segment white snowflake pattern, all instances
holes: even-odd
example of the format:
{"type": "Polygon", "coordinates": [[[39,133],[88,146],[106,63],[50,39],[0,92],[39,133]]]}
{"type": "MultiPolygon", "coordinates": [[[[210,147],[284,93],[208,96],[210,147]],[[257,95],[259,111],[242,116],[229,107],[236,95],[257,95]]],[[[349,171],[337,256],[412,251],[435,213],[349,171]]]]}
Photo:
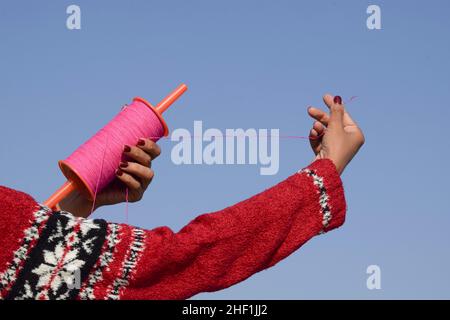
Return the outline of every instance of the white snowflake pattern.
{"type": "Polygon", "coordinates": [[[65,253],[65,249],[62,242],[61,242],[56,245],[54,253],[53,251],[44,250],[44,258],[45,262],[31,271],[39,276],[39,280],[37,286],[39,288],[44,288],[50,284],[50,287],[55,295],[62,284],[73,278],[74,273],[82,267],[85,263],[84,261],[77,259],[79,249],[73,249],[65,253]],[[58,271],[55,275],[54,272],[58,267],[58,271]]]}

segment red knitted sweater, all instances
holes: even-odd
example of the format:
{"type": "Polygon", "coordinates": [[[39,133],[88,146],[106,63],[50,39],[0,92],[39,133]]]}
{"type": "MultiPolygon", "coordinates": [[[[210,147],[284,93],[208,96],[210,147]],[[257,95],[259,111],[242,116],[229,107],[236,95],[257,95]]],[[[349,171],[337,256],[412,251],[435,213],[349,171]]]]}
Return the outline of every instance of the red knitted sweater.
{"type": "Polygon", "coordinates": [[[152,230],[145,230],[123,224],[108,223],[103,220],[92,220],[74,217],[69,213],[61,211],[53,212],[48,208],[38,204],[29,195],[0,186],[0,298],[5,299],[186,299],[198,293],[216,291],[233,285],[264,269],[269,268],[292,253],[313,236],[340,226],[344,222],[346,207],[341,180],[332,162],[328,160],[319,160],[266,191],[218,212],[200,215],[175,234],[169,227],[159,227],[152,230]]]}

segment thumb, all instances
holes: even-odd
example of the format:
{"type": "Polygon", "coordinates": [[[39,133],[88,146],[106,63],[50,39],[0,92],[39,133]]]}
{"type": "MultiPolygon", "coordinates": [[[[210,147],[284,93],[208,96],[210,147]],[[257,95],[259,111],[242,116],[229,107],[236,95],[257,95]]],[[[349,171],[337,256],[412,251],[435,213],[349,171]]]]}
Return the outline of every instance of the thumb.
{"type": "Polygon", "coordinates": [[[330,110],[330,118],[328,127],[331,128],[329,129],[336,128],[343,129],[344,125],[343,124],[344,114],[345,112],[344,107],[342,104],[342,100],[340,96],[335,96],[333,100],[332,100],[330,96],[330,99],[325,99],[325,101],[330,110]]]}

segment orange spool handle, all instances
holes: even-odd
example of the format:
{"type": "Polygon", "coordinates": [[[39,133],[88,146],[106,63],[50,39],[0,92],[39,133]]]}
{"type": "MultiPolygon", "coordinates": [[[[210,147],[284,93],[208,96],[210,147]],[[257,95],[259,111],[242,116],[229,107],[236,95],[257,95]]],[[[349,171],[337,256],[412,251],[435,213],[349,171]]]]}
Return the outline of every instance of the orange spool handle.
{"type": "MultiPolygon", "coordinates": [[[[68,180],[51,196],[44,202],[44,205],[52,209],[56,209],[57,204],[65,198],[75,190],[77,189],[76,184],[72,181],[68,180]]],[[[158,104],[154,109],[159,115],[166,111],[169,107],[174,102],[187,90],[187,86],[185,84],[181,84],[158,104]]]]}
{"type": "Polygon", "coordinates": [[[179,86],[166,97],[155,107],[155,109],[160,115],[168,109],[170,105],[174,102],[187,90],[187,86],[184,84],[182,84],[179,86]]]}
{"type": "Polygon", "coordinates": [[[72,181],[66,181],[53,195],[44,202],[45,203],[43,204],[52,209],[55,209],[57,204],[65,198],[70,194],[76,189],[75,183],[72,181]]]}

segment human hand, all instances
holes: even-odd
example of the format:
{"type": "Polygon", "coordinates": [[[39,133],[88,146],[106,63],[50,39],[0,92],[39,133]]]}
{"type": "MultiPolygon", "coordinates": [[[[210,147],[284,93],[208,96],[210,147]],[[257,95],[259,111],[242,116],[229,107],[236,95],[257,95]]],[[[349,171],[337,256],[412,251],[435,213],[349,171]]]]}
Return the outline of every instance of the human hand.
{"type": "Polygon", "coordinates": [[[95,200],[95,204],[78,191],[74,191],[59,204],[60,209],[70,212],[77,216],[88,217],[94,206],[94,210],[102,206],[115,204],[126,201],[126,188],[128,188],[128,202],[134,202],[139,201],[154,177],[154,173],[151,167],[151,162],[160,155],[161,151],[159,146],[150,139],[139,139],[137,146],[124,146],[123,155],[129,161],[122,161],[118,166],[116,173],[116,177],[105,189],[98,193],[95,200]]]}
{"type": "Polygon", "coordinates": [[[340,96],[332,96],[328,94],[323,97],[324,102],[330,110],[330,115],[322,110],[312,107],[307,108],[309,115],[316,120],[310,132],[310,144],[316,156],[315,159],[323,159],[328,158],[335,164],[337,171],[341,174],[345,168],[355,155],[364,143],[365,139],[362,131],[353,120],[345,109],[340,96]]]}

